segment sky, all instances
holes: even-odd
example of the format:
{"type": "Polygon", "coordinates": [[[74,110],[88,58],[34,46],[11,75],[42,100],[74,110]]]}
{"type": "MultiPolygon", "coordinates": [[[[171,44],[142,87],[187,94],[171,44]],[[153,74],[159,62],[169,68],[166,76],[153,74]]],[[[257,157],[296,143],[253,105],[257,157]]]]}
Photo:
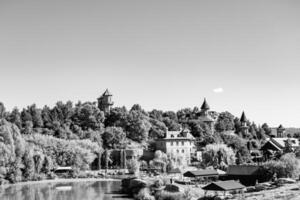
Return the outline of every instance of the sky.
{"type": "Polygon", "coordinates": [[[22,108],[35,103],[40,107],[47,105],[52,106],[58,101],[95,101],[108,88],[113,95],[114,106],[125,106],[129,108],[134,104],[138,103],[146,110],[156,109],[176,111],[181,108],[201,106],[205,96],[211,108],[217,112],[228,111],[239,117],[244,109],[248,118],[258,124],[266,122],[271,126],[300,127],[300,1],[296,0],[250,0],[213,0],[201,1],[153,0],[149,1],[139,0],[102,1],[98,0],[50,0],[0,0],[0,99],[9,111],[14,107],[22,108]]]}

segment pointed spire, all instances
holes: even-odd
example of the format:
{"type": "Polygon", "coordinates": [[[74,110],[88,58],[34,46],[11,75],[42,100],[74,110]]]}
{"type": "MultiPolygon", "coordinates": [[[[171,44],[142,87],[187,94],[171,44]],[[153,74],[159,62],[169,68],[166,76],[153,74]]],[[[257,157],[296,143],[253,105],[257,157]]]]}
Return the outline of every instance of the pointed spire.
{"type": "Polygon", "coordinates": [[[284,129],[284,128],[281,123],[278,128],[279,129],[284,129]]]}
{"type": "Polygon", "coordinates": [[[247,122],[247,119],[245,114],[243,110],[240,120],[242,122],[247,122]]]}
{"type": "Polygon", "coordinates": [[[102,96],[112,96],[112,94],[108,91],[110,90],[106,89],[102,96]]]}
{"type": "Polygon", "coordinates": [[[201,110],[209,110],[210,108],[207,102],[206,103],[206,98],[204,98],[204,101],[201,107],[201,110]]]}

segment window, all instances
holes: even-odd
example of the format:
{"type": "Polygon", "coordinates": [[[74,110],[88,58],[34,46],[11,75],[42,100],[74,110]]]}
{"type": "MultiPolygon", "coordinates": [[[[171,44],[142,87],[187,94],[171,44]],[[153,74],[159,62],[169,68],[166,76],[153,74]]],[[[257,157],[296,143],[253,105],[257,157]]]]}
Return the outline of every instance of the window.
{"type": "Polygon", "coordinates": [[[171,146],[173,146],[173,142],[171,142],[171,146]]]}
{"type": "Polygon", "coordinates": [[[182,153],[184,153],[184,149],[182,149],[182,153]]]}
{"type": "Polygon", "coordinates": [[[184,145],[184,141],[182,141],[182,147],[184,145]]]}
{"type": "Polygon", "coordinates": [[[177,148],[177,153],[179,153],[179,150],[177,148]]]}
{"type": "Polygon", "coordinates": [[[171,138],[174,138],[174,136],[175,135],[171,134],[171,138]]]}
{"type": "Polygon", "coordinates": [[[177,147],[179,144],[179,142],[177,140],[176,143],[177,147]]]}

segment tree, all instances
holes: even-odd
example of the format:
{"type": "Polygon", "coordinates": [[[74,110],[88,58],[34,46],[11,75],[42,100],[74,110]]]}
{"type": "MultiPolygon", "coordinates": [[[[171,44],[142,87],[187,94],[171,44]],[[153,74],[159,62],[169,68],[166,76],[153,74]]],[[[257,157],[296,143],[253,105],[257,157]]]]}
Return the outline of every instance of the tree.
{"type": "Polygon", "coordinates": [[[265,134],[270,135],[272,131],[271,130],[271,129],[268,125],[267,123],[264,123],[261,128],[264,130],[265,134]]]}
{"type": "Polygon", "coordinates": [[[178,111],[177,111],[176,115],[177,114],[178,121],[181,123],[187,123],[188,120],[192,118],[193,118],[193,113],[192,109],[188,108],[184,108],[186,109],[182,109],[178,111]]]}
{"type": "Polygon", "coordinates": [[[228,147],[224,144],[210,144],[206,146],[204,151],[203,152],[203,161],[202,161],[205,166],[214,166],[214,167],[223,169],[227,167],[228,165],[236,163],[235,162],[235,154],[232,149],[228,147]]]}
{"type": "Polygon", "coordinates": [[[189,120],[188,123],[188,125],[192,135],[197,138],[201,138],[200,137],[202,138],[204,136],[205,132],[202,127],[204,126],[202,121],[198,120],[189,120]]]}
{"type": "Polygon", "coordinates": [[[26,121],[24,125],[24,127],[22,131],[23,134],[32,134],[33,132],[33,125],[32,121],[26,121]]]}
{"type": "Polygon", "coordinates": [[[18,109],[18,108],[15,107],[9,115],[8,117],[8,121],[17,125],[20,130],[22,127],[21,114],[18,109]]]}
{"type": "Polygon", "coordinates": [[[87,102],[83,104],[79,103],[75,106],[75,112],[73,116],[73,120],[74,124],[78,125],[83,129],[81,130],[86,130],[90,129],[95,130],[100,129],[102,128],[105,117],[103,112],[99,110],[99,109],[95,104],[88,102],[87,102]]]}
{"type": "Polygon", "coordinates": [[[53,170],[54,166],[53,162],[50,156],[45,156],[43,166],[41,170],[42,173],[48,174],[53,170]]]}
{"type": "Polygon", "coordinates": [[[31,116],[32,121],[34,129],[35,128],[39,128],[43,126],[43,122],[41,114],[41,109],[38,109],[35,104],[32,105],[27,108],[27,109],[29,113],[31,116]]]}
{"type": "Polygon", "coordinates": [[[131,111],[130,111],[128,116],[127,117],[127,125],[126,127],[127,137],[135,141],[140,142],[147,141],[150,128],[151,128],[151,124],[150,124],[148,116],[145,116],[142,111],[133,110],[131,111]]]}
{"type": "Polygon", "coordinates": [[[286,153],[288,154],[284,154],[280,159],[275,161],[276,160],[269,161],[263,164],[264,172],[264,176],[269,179],[276,173],[278,178],[286,177],[295,178],[299,176],[300,172],[299,164],[299,160],[296,158],[294,153],[286,153]]]}
{"type": "Polygon", "coordinates": [[[289,138],[283,142],[285,142],[285,145],[283,151],[285,153],[289,153],[293,152],[293,146],[292,148],[293,145],[292,140],[289,138]]]}
{"type": "Polygon", "coordinates": [[[131,160],[127,160],[126,165],[129,173],[131,173],[137,175],[139,173],[140,163],[135,159],[129,159],[131,160]]]}
{"type": "Polygon", "coordinates": [[[23,175],[25,179],[25,180],[29,181],[27,180],[33,180],[33,178],[35,174],[35,165],[33,157],[33,153],[32,150],[28,149],[27,150],[25,154],[23,159],[24,165],[24,170],[23,175]]]}
{"type": "Polygon", "coordinates": [[[105,148],[113,149],[118,148],[119,148],[125,143],[126,135],[121,127],[107,127],[102,135],[103,144],[105,148]]]}
{"type": "Polygon", "coordinates": [[[153,109],[150,113],[149,111],[149,117],[155,120],[157,120],[161,122],[163,121],[163,111],[154,109],[154,111],[153,109]]]}
{"type": "Polygon", "coordinates": [[[0,119],[5,118],[6,112],[6,110],[4,105],[1,101],[0,104],[0,119]]]}
{"type": "Polygon", "coordinates": [[[216,123],[215,126],[215,130],[218,132],[222,132],[227,131],[234,130],[234,116],[230,113],[226,111],[227,112],[222,112],[220,113],[216,123]]]}
{"type": "Polygon", "coordinates": [[[149,131],[149,138],[154,139],[162,138],[164,137],[167,130],[167,129],[166,125],[162,122],[159,121],[155,119],[151,119],[151,117],[149,121],[151,123],[151,127],[149,131]]]}

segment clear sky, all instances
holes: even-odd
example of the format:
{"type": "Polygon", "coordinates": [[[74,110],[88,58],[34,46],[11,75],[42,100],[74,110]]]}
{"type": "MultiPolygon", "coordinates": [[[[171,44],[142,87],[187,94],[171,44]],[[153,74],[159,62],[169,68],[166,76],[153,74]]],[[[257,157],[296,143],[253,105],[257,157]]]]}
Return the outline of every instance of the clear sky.
{"type": "Polygon", "coordinates": [[[211,108],[219,112],[227,110],[238,117],[244,109],[248,118],[258,123],[268,122],[271,126],[277,126],[281,123],[285,126],[300,127],[300,1],[280,0],[235,0],[205,1],[147,0],[123,0],[117,1],[79,0],[0,0],[0,99],[10,111],[15,105],[20,108],[35,103],[41,107],[46,104],[52,106],[59,100],[86,101],[93,101],[108,88],[114,95],[115,106],[125,106],[129,108],[137,102],[145,109],[179,110],[179,108],[201,106],[204,97],[206,97],[211,108]]]}

